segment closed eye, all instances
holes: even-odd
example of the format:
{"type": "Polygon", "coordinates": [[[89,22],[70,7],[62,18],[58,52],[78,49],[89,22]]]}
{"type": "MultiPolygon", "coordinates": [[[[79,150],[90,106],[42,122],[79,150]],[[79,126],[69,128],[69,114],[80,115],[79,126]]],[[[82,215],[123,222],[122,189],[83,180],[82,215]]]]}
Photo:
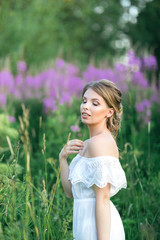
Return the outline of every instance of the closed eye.
{"type": "Polygon", "coordinates": [[[94,106],[98,106],[98,104],[97,103],[93,103],[94,106]]]}
{"type": "MultiPolygon", "coordinates": [[[[97,102],[93,102],[91,103],[95,106],[98,106],[100,104],[97,102]]],[[[88,100],[84,99],[83,98],[82,103],[86,104],[84,103],[87,103],[87,101],[88,100]]]]}

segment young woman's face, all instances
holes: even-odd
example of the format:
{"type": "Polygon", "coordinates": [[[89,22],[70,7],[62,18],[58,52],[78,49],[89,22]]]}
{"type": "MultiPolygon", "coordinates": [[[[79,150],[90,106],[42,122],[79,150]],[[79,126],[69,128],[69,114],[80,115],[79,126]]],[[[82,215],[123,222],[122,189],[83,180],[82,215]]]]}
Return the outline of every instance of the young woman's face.
{"type": "Polygon", "coordinates": [[[80,108],[81,116],[81,120],[82,122],[90,125],[94,125],[104,121],[105,124],[107,119],[106,117],[110,117],[112,115],[110,111],[111,111],[110,109],[103,98],[92,89],[90,87],[84,94],[80,108]]]}

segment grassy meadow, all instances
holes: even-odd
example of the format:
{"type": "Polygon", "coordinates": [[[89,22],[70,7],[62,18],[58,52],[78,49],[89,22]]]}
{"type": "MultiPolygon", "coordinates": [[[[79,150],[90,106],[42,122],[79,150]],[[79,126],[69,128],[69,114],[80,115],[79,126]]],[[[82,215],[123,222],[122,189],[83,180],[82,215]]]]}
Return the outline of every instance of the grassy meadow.
{"type": "MultiPolygon", "coordinates": [[[[66,142],[69,134],[71,139],[77,138],[83,140],[88,139],[88,129],[81,123],[79,109],[81,101],[81,91],[85,83],[104,78],[114,81],[122,91],[123,114],[121,128],[117,137],[117,142],[120,153],[120,161],[127,177],[127,189],[123,189],[111,199],[117,208],[122,218],[127,240],[160,240],[160,216],[159,212],[160,196],[160,137],[159,133],[160,125],[160,89],[154,84],[156,63],[154,56],[143,59],[139,59],[131,50],[128,54],[128,60],[127,64],[117,63],[111,68],[107,67],[104,63],[99,66],[90,65],[85,68],[66,62],[62,59],[58,59],[47,68],[42,71],[38,69],[27,69],[26,62],[19,62],[17,68],[17,74],[13,75],[10,70],[3,66],[0,75],[0,202],[0,240],[37,240],[72,240],[72,215],[73,199],[67,199],[63,191],[60,179],[60,168],[58,158],[59,152],[66,142]]],[[[68,157],[68,164],[73,159],[73,155],[68,157]]]]}

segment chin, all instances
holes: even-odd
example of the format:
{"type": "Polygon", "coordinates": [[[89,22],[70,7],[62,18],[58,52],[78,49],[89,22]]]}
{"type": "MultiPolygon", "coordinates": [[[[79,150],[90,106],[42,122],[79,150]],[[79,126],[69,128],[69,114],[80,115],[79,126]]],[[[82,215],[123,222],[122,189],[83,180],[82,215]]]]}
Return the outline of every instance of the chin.
{"type": "Polygon", "coordinates": [[[88,121],[85,119],[81,119],[81,122],[85,124],[88,124],[88,121]]]}
{"type": "Polygon", "coordinates": [[[94,124],[86,120],[85,120],[80,121],[84,124],[85,124],[89,126],[93,125],[94,124]]]}
{"type": "Polygon", "coordinates": [[[81,122],[84,123],[87,121],[85,119],[81,119],[81,122]]]}

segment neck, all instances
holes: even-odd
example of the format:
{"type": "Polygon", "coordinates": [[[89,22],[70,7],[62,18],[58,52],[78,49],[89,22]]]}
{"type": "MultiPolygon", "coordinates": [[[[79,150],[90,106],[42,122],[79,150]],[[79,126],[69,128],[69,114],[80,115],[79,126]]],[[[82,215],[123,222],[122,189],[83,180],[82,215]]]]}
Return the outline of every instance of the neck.
{"type": "Polygon", "coordinates": [[[91,138],[100,134],[109,132],[110,134],[110,132],[106,126],[106,125],[97,126],[93,125],[88,125],[89,132],[90,138],[91,138]]]}

